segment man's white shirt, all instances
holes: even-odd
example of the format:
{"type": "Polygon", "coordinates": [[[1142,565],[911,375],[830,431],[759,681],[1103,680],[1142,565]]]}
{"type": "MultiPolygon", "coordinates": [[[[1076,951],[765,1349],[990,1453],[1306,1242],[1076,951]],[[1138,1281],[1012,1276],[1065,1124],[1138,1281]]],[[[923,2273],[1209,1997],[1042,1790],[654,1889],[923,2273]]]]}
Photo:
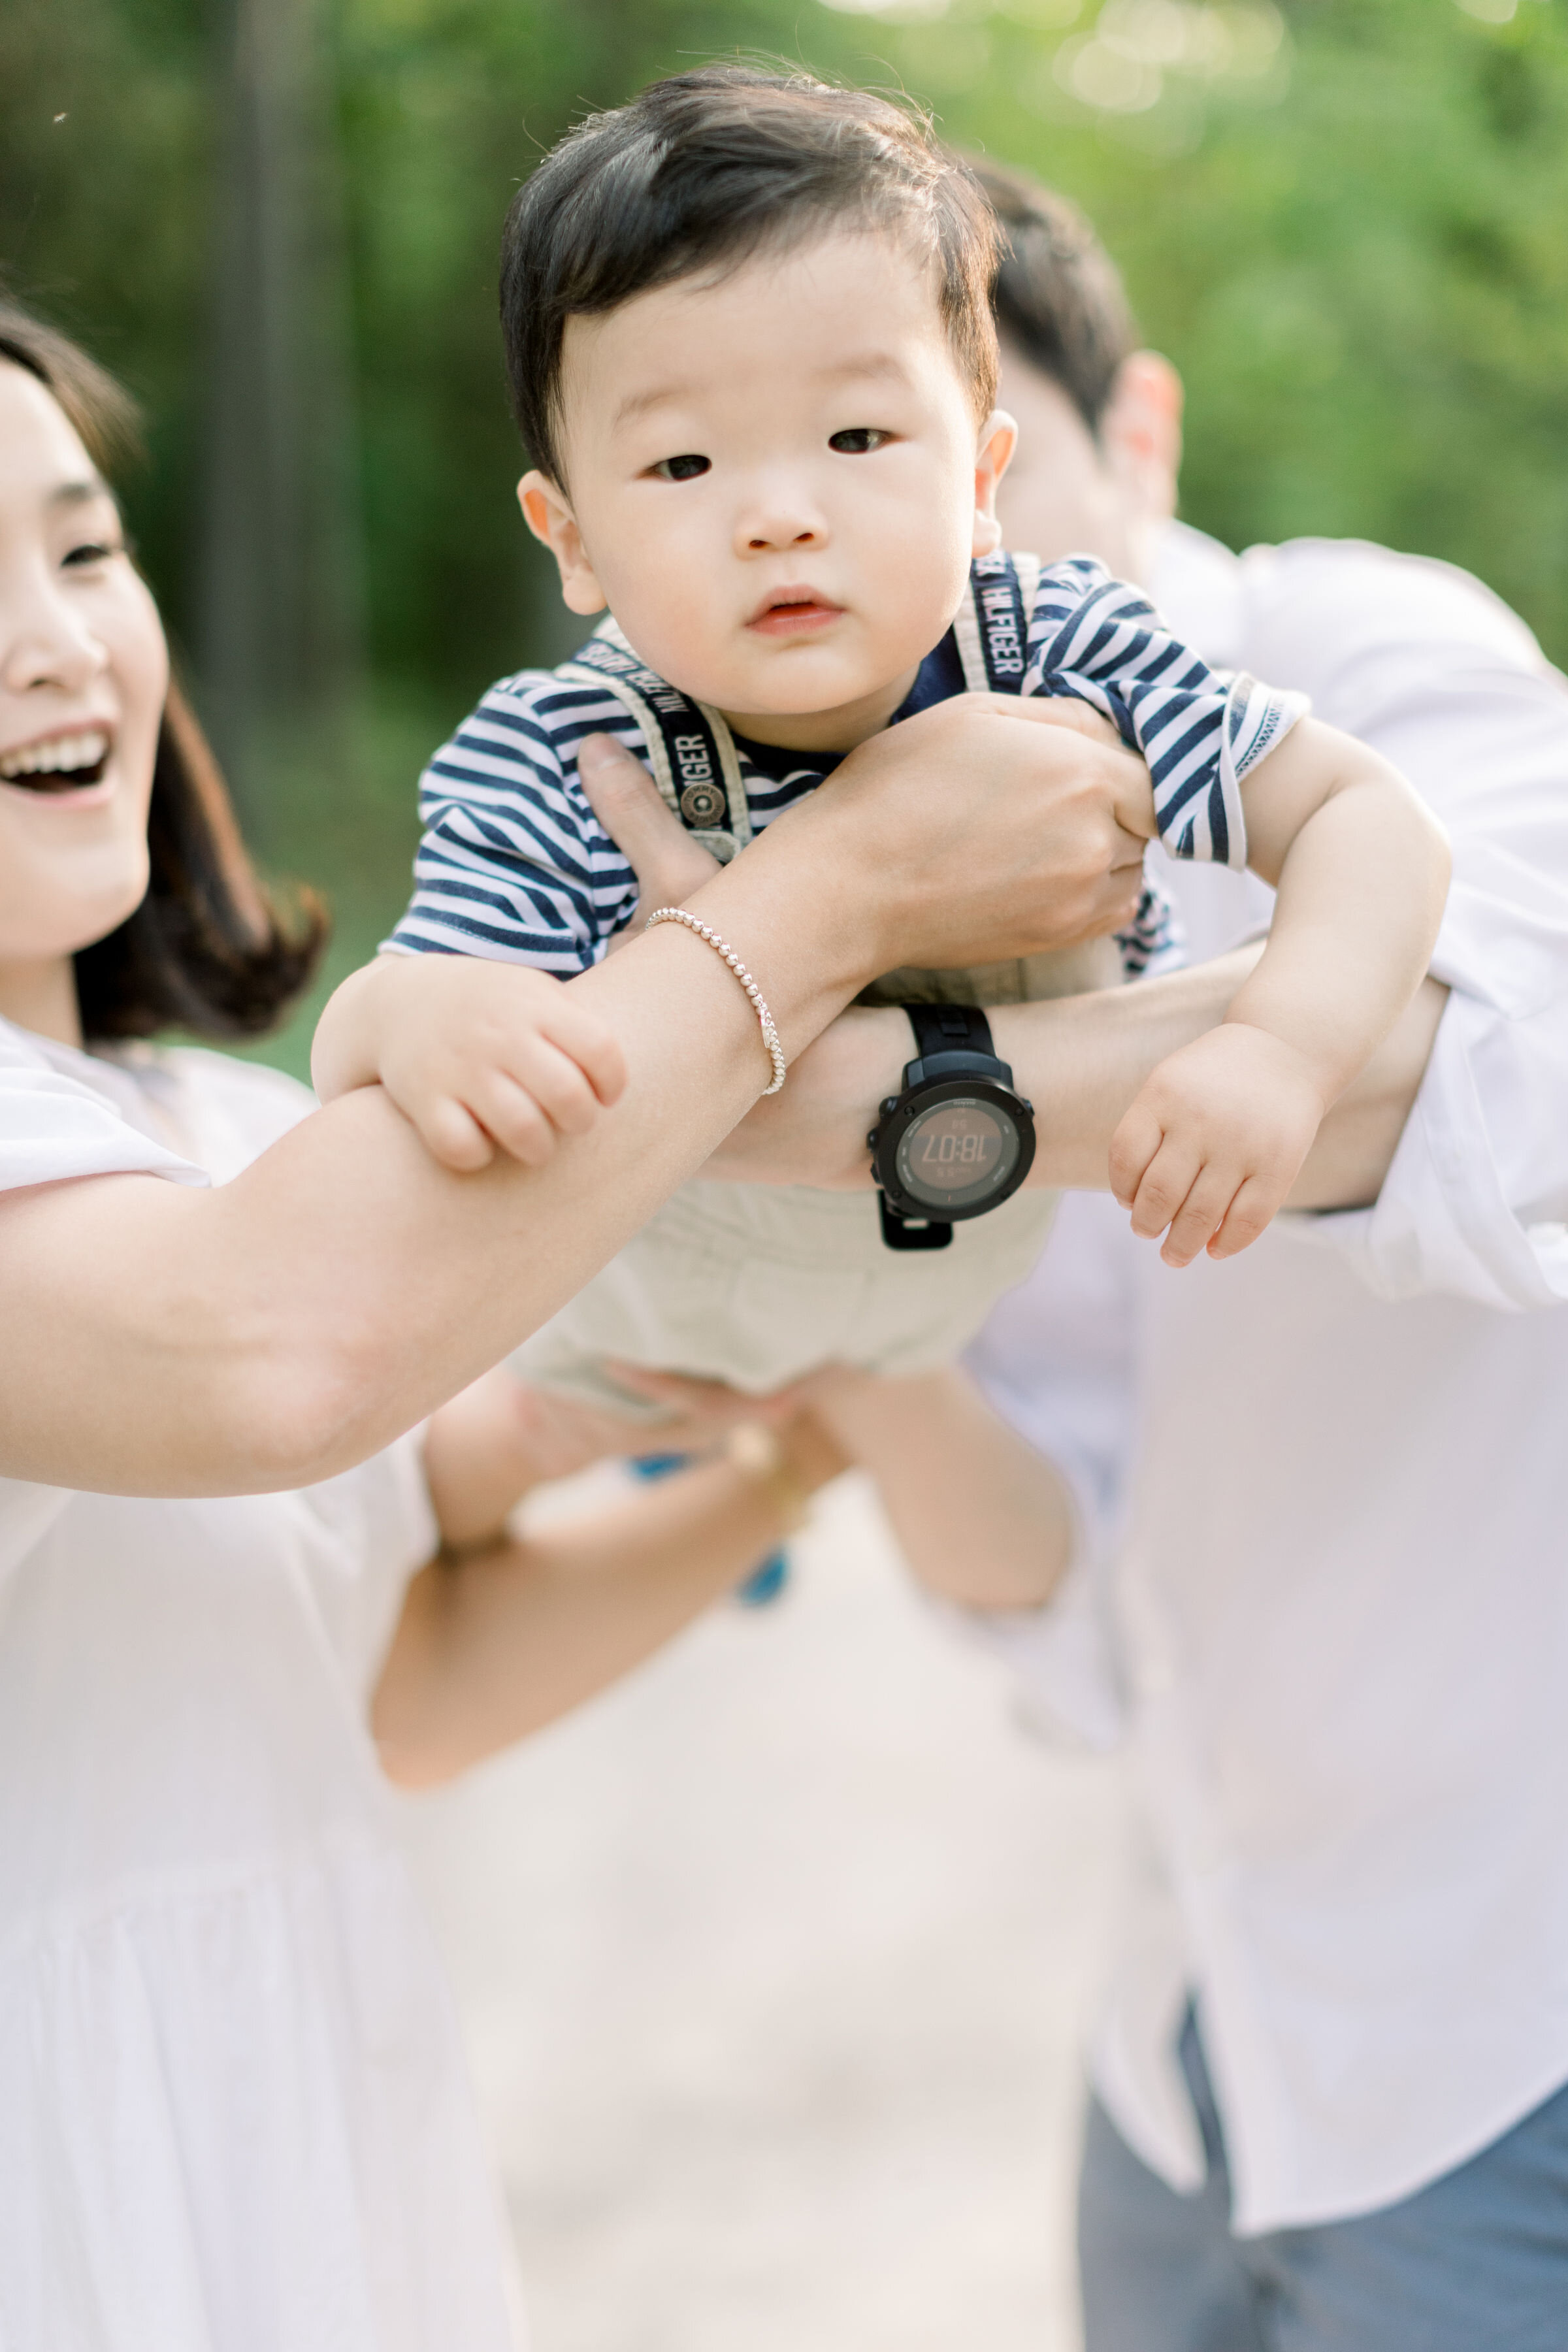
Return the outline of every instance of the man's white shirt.
{"type": "MultiPolygon", "coordinates": [[[[1197,2186],[1202,2155],[1173,2055],[1178,2018],[1194,1992],[1225,2119],[1241,2231],[1336,2220],[1396,2200],[1478,2152],[1568,2078],[1568,690],[1515,615],[1463,572],[1354,542],[1301,541],[1238,557],[1178,525],[1170,533],[1153,593],[1175,630],[1211,660],[1310,694],[1315,713],[1386,753],[1448,826],[1456,876],[1434,968],[1452,991],[1420,1095],[1375,1208],[1281,1220],[1239,1260],[1169,1272],[1103,1196],[1069,1198],[1038,1274],[998,1309],[973,1360],[1001,1408],[1069,1474],[1089,1536],[1065,1605],[1005,1636],[1042,1710],[1100,1741],[1123,1710],[1142,1789],[1149,1852],[1091,2062],[1096,2087],[1129,2143],[1174,2187],[1197,2186]]],[[[1248,877],[1191,867],[1168,877],[1198,955],[1216,952],[1267,919],[1268,894],[1248,877]]]]}

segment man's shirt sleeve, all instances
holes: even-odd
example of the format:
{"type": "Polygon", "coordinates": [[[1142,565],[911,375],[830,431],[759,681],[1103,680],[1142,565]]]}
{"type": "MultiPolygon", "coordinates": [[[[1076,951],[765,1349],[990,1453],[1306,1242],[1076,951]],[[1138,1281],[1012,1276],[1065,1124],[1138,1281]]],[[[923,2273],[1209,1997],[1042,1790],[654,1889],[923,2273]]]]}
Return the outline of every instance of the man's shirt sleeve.
{"type": "Polygon", "coordinates": [[[1516,616],[1469,577],[1445,565],[1321,541],[1260,555],[1248,654],[1300,676],[1303,664],[1280,661],[1292,639],[1304,650],[1315,707],[1399,766],[1448,829],[1455,876],[1431,970],[1452,991],[1416,1102],[1374,1208],[1286,1223],[1303,1242],[1343,1252],[1377,1295],[1394,1299],[1433,1291],[1516,1310],[1568,1301],[1568,688],[1516,616]]]}
{"type": "Polygon", "coordinates": [[[1304,695],[1275,692],[1244,673],[1221,674],[1175,636],[1139,590],[1114,580],[1092,559],[1077,557],[1049,568],[1041,576],[1031,632],[1025,693],[1075,696],[1100,709],[1148,763],[1161,841],[1173,856],[1245,868],[1247,845],[1240,787],[1246,777],[1310,708],[1304,695]]]}
{"type": "Polygon", "coordinates": [[[398,951],[454,953],[521,962],[568,978],[591,965],[636,902],[636,884],[624,856],[598,824],[577,781],[575,747],[588,731],[613,732],[638,751],[642,741],[622,707],[608,698],[563,687],[542,673],[525,673],[498,684],[429,763],[420,782],[422,835],[415,861],[415,896],[386,946],[398,951]]]}

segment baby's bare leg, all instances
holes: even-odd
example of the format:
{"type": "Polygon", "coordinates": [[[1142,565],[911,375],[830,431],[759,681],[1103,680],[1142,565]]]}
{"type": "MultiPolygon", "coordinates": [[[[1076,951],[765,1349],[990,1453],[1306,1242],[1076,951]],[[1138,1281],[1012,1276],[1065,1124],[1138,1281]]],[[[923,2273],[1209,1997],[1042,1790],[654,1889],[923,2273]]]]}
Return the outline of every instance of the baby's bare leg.
{"type": "Polygon", "coordinates": [[[1070,1563],[1078,1529],[1071,1496],[1060,1475],[995,1413],[965,1371],[953,1367],[900,1380],[833,1369],[805,1383],[801,1391],[841,1453],[874,1478],[889,1521],[915,1579],[931,1594],[964,1607],[985,1611],[1032,1610],[1048,1601],[1070,1563]]]}

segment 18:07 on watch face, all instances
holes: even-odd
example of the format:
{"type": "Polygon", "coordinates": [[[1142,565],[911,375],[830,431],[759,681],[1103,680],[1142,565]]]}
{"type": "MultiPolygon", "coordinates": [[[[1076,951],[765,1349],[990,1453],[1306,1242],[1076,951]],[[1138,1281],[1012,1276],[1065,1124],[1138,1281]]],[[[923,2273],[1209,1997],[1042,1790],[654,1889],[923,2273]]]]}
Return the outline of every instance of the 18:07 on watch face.
{"type": "Polygon", "coordinates": [[[1012,1172],[1019,1155],[1019,1136],[1014,1122],[993,1105],[976,1097],[946,1098],[916,1116],[898,1142],[896,1160],[897,1180],[909,1194],[935,1210],[958,1208],[990,1197],[1012,1172]]]}

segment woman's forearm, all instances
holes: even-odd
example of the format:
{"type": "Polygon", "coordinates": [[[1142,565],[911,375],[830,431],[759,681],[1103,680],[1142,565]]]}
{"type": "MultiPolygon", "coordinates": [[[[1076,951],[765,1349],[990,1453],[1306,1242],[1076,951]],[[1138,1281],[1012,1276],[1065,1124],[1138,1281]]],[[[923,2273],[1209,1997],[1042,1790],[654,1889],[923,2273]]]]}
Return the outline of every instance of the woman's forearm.
{"type": "MultiPolygon", "coordinates": [[[[43,1187],[0,1202],[0,1475],[85,1489],[161,1495],[229,1493],[305,1485],[363,1459],[496,1362],[575,1292],[710,1153],[761,1092],[771,1073],[753,1010],[731,972],[703,940],[668,925],[574,982],[621,1043],[630,1079],[616,1105],[538,1171],[508,1162],[466,1177],[438,1168],[377,1087],[350,1093],[286,1138],[234,1182],[206,1194],[131,1175],[43,1187]]],[[[925,713],[860,748],[812,799],[778,820],[689,902],[757,974],[792,1061],[862,985],[901,962],[953,962],[1046,950],[1126,918],[1139,873],[1113,817],[1124,755],[977,698],[925,713]]]]}
{"type": "Polygon", "coordinates": [[[7,1348],[0,1353],[0,1472],[54,1485],[142,1494],[226,1493],[305,1485],[367,1456],[485,1370],[571,1297],[702,1158],[764,1085],[769,1071],[754,1013],[712,951],[671,926],[590,978],[626,1050],[631,1076],[624,1097],[584,1139],[564,1141],[547,1168],[531,1171],[507,1160],[468,1178],[441,1171],[378,1087],[358,1090],[309,1118],[231,1183],[205,1193],[132,1176],[47,1188],[0,1202],[7,1348]]]}
{"type": "MultiPolygon", "coordinates": [[[[641,1664],[745,1576],[784,1532],[774,1488],[726,1460],[692,1468],[594,1516],[463,1559],[431,1562],[415,1580],[373,1706],[373,1727],[386,1771],[398,1783],[414,1788],[443,1780],[545,1727],[641,1664]]],[[[810,1488],[839,1465],[820,1445],[821,1460],[795,1464],[797,1484],[810,1488]]]]}

